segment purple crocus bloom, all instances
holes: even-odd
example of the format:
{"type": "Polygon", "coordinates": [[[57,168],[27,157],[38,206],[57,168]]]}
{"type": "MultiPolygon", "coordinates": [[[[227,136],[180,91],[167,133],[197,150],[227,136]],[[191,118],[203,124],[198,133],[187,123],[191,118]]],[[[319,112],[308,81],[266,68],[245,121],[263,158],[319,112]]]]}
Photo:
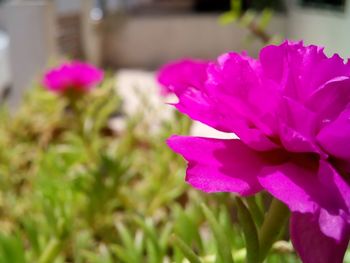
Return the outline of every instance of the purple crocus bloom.
{"type": "Polygon", "coordinates": [[[219,57],[217,62],[181,61],[165,66],[159,73],[159,80],[166,89],[175,93],[179,100],[175,106],[181,112],[193,119],[211,126],[221,131],[235,133],[240,139],[214,139],[184,136],[174,136],[168,139],[168,145],[188,161],[186,181],[194,187],[206,192],[233,192],[245,196],[252,195],[265,190],[288,206],[292,213],[290,223],[291,238],[294,246],[304,263],[337,263],[342,262],[350,237],[350,65],[337,55],[328,58],[321,47],[315,46],[305,46],[301,43],[285,42],[278,46],[271,45],[262,49],[258,59],[253,59],[245,54],[227,53],[219,57]]]}
{"type": "Polygon", "coordinates": [[[49,90],[56,93],[76,92],[81,93],[88,92],[95,86],[101,82],[103,78],[103,71],[90,64],[82,62],[76,61],[63,63],[59,66],[48,71],[45,75],[43,81],[44,86],[49,90]]]}

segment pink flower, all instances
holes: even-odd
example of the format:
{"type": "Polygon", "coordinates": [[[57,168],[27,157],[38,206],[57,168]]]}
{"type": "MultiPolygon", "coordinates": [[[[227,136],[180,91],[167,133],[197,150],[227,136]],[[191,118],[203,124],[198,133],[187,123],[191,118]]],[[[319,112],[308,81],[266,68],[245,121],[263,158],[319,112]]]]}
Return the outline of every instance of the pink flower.
{"type": "Polygon", "coordinates": [[[43,81],[44,86],[49,90],[58,93],[64,93],[73,91],[76,92],[86,92],[101,82],[103,78],[103,71],[87,63],[75,61],[71,62],[68,62],[61,65],[48,71],[45,75],[43,81]]]}
{"type": "Polygon", "coordinates": [[[167,95],[175,92],[175,88],[177,92],[179,92],[186,89],[190,86],[196,86],[201,85],[201,83],[205,82],[207,76],[206,71],[207,65],[209,61],[204,61],[196,60],[198,61],[187,59],[183,59],[185,60],[178,61],[165,65],[162,70],[167,74],[158,74],[158,81],[163,84],[161,92],[162,95],[167,95]],[[198,75],[193,79],[193,71],[195,71],[198,75]],[[177,83],[176,87],[173,86],[174,83],[177,83]]]}
{"type": "Polygon", "coordinates": [[[217,62],[184,61],[164,67],[159,74],[159,81],[178,96],[179,102],[175,105],[179,111],[221,131],[235,133],[241,140],[231,139],[225,140],[194,137],[174,136],[168,139],[169,146],[188,161],[186,181],[194,187],[206,192],[234,192],[243,196],[252,195],[260,191],[265,190],[286,204],[292,212],[290,227],[292,242],[303,261],[307,263],[337,263],[342,261],[350,236],[350,188],[349,184],[350,168],[350,65],[337,55],[328,58],[321,47],[313,46],[305,46],[301,43],[286,42],[278,46],[266,46],[260,53],[259,59],[253,59],[244,54],[227,53],[219,57],[217,62]]]}

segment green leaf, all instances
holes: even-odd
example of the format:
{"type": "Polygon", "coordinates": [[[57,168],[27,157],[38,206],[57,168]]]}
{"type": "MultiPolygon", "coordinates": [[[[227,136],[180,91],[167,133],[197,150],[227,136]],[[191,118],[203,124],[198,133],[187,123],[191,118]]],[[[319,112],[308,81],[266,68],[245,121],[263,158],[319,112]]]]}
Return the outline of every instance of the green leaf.
{"type": "Polygon", "coordinates": [[[122,222],[117,222],[116,225],[117,230],[120,237],[123,245],[125,247],[119,246],[115,247],[114,250],[121,258],[127,259],[126,263],[127,262],[139,262],[140,258],[139,254],[137,253],[137,249],[134,243],[132,236],[129,231],[122,222]]]}
{"type": "Polygon", "coordinates": [[[173,227],[172,222],[168,222],[161,231],[159,239],[159,244],[162,248],[162,250],[165,250],[168,243],[168,241],[172,231],[173,231],[173,227]]]}
{"type": "Polygon", "coordinates": [[[229,263],[233,263],[233,259],[231,249],[231,244],[226,236],[226,234],[224,230],[219,224],[217,220],[212,212],[203,202],[201,206],[204,214],[210,225],[217,242],[217,245],[218,253],[220,257],[222,262],[229,263]]]}
{"type": "Polygon", "coordinates": [[[240,23],[245,26],[248,27],[249,27],[250,24],[255,20],[256,16],[256,12],[249,10],[245,12],[242,16],[240,20],[240,23]]]}
{"type": "Polygon", "coordinates": [[[237,17],[241,15],[242,9],[242,0],[231,0],[231,4],[230,2],[231,8],[231,12],[233,12],[237,17]]]}
{"type": "Polygon", "coordinates": [[[63,246],[64,245],[62,240],[58,240],[57,238],[52,238],[47,245],[44,250],[42,255],[41,255],[39,259],[39,263],[49,263],[54,262],[54,261],[57,257],[61,251],[63,246]]]}
{"type": "Polygon", "coordinates": [[[219,16],[219,23],[222,25],[227,25],[232,23],[236,21],[237,21],[238,17],[234,12],[230,11],[228,12],[226,12],[219,16]]]}
{"type": "Polygon", "coordinates": [[[290,214],[288,207],[283,203],[277,199],[273,199],[268,212],[265,217],[264,222],[259,232],[260,256],[261,261],[265,259],[274,242],[275,242],[288,219],[290,214]]]}
{"type": "Polygon", "coordinates": [[[185,242],[180,238],[174,234],[171,236],[171,240],[174,245],[180,249],[180,250],[183,254],[190,262],[191,263],[200,263],[202,262],[199,258],[185,242]]]}
{"type": "Polygon", "coordinates": [[[248,206],[249,210],[251,213],[258,227],[259,225],[259,228],[262,224],[264,219],[263,211],[262,211],[257,203],[256,196],[250,196],[246,198],[246,199],[248,206]]]}
{"type": "Polygon", "coordinates": [[[24,250],[22,242],[18,236],[17,235],[13,236],[8,236],[0,235],[0,262],[8,262],[25,263],[25,257],[24,250]]]}
{"type": "Polygon", "coordinates": [[[258,24],[258,26],[260,29],[261,30],[265,30],[270,22],[272,18],[273,14],[273,11],[271,9],[267,8],[265,8],[262,12],[260,16],[260,20],[258,24]]]}
{"type": "Polygon", "coordinates": [[[185,211],[179,206],[177,205],[173,207],[176,217],[176,219],[174,227],[175,233],[180,237],[187,243],[191,243],[192,245],[194,241],[201,249],[202,247],[202,241],[198,229],[199,231],[198,226],[195,221],[191,218],[188,212],[189,211],[185,211]]]}
{"type": "Polygon", "coordinates": [[[120,245],[113,244],[112,246],[111,244],[111,249],[122,262],[129,263],[139,262],[140,261],[135,261],[135,257],[131,255],[129,250],[126,248],[120,245]]]}
{"type": "Polygon", "coordinates": [[[260,262],[259,259],[259,243],[258,232],[256,226],[252,217],[249,211],[240,198],[236,197],[236,202],[238,210],[238,215],[239,221],[243,229],[246,244],[247,256],[247,263],[256,263],[260,262]]]}
{"type": "Polygon", "coordinates": [[[152,254],[149,255],[153,258],[159,259],[160,258],[162,253],[159,241],[159,237],[157,232],[153,224],[152,219],[148,218],[144,220],[139,217],[135,217],[135,221],[138,226],[143,230],[145,234],[145,238],[147,239],[147,247],[148,251],[152,254]]]}

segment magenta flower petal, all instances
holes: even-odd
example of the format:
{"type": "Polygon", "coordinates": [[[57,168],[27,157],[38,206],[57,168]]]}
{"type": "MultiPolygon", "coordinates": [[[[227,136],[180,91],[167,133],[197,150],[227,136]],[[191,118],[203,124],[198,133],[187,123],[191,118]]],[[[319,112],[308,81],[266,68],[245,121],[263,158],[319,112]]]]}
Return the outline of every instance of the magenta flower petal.
{"type": "MultiPolygon", "coordinates": [[[[174,92],[177,96],[180,102],[175,105],[179,111],[188,115],[193,119],[204,123],[214,128],[224,132],[234,132],[247,144],[253,148],[259,150],[271,150],[279,147],[267,137],[262,131],[251,125],[252,121],[242,116],[245,111],[243,106],[240,100],[232,101],[232,97],[217,97],[215,91],[217,89],[226,89],[220,83],[212,82],[213,79],[218,79],[214,75],[218,73],[215,65],[210,65],[209,63],[194,61],[191,63],[186,60],[167,65],[160,70],[158,74],[158,79],[165,89],[174,92]],[[234,108],[231,106],[237,104],[234,108]]],[[[231,54],[227,58],[222,57],[220,61],[228,67],[232,67],[232,72],[236,70],[236,76],[238,76],[245,66],[247,72],[253,72],[249,63],[251,62],[237,54],[231,54]],[[228,61],[232,58],[233,61],[228,61]]],[[[261,118],[256,117],[257,113],[262,111],[269,103],[266,98],[266,103],[253,112],[249,113],[250,118],[254,119],[262,125],[267,121],[268,116],[261,116],[261,118]]],[[[251,93],[253,100],[257,101],[258,97],[255,93],[251,93]]],[[[237,89],[241,88],[238,85],[237,89]]]]}
{"type": "Polygon", "coordinates": [[[219,57],[217,61],[201,66],[200,73],[193,76],[187,72],[198,72],[198,66],[187,62],[189,66],[184,75],[182,70],[173,70],[165,86],[170,87],[180,100],[175,106],[190,117],[222,131],[235,133],[241,141],[180,137],[171,138],[169,144],[172,149],[184,156],[189,163],[187,171],[187,181],[195,187],[207,192],[230,191],[243,195],[252,194],[264,189],[287,205],[293,213],[292,239],[295,246],[305,263],[321,262],[340,262],[344,254],[350,233],[350,63],[346,63],[337,55],[328,58],[321,47],[315,46],[304,46],[302,42],[296,43],[287,41],[278,46],[267,46],[260,53],[259,59],[250,58],[245,54],[227,53],[219,57]],[[315,241],[312,248],[311,241],[313,237],[315,241]]]}
{"type": "Polygon", "coordinates": [[[300,101],[305,101],[312,93],[329,80],[339,76],[348,76],[350,73],[350,64],[343,64],[343,59],[336,54],[331,58],[328,58],[324,53],[324,49],[314,45],[307,46],[305,47],[302,42],[294,43],[287,41],[278,46],[271,45],[262,49],[259,57],[265,76],[274,80],[284,89],[284,94],[300,101]]]}
{"type": "Polygon", "coordinates": [[[173,93],[177,95],[180,101],[175,105],[178,109],[180,111],[188,115],[192,118],[203,122],[221,131],[226,131],[230,130],[226,126],[225,122],[217,119],[215,110],[213,108],[211,99],[205,93],[205,83],[207,79],[207,68],[209,64],[208,62],[196,60],[180,60],[163,66],[157,73],[157,78],[162,87],[162,93],[166,94],[169,93],[173,93]]]}
{"type": "Polygon", "coordinates": [[[287,204],[291,211],[295,212],[304,213],[319,214],[319,226],[324,235],[339,241],[342,237],[344,230],[350,222],[350,188],[344,180],[327,162],[314,160],[306,158],[303,161],[299,159],[283,164],[278,167],[269,167],[265,168],[264,172],[259,178],[261,185],[269,192],[278,199],[287,204]],[[340,223],[333,227],[328,227],[327,222],[332,225],[336,222],[340,223]]]}
{"type": "Polygon", "coordinates": [[[97,68],[90,64],[77,61],[68,62],[61,65],[46,72],[43,81],[43,85],[49,90],[58,93],[63,93],[69,90],[72,90],[80,92],[86,92],[102,81],[103,77],[103,71],[97,68]]]}
{"type": "Polygon", "coordinates": [[[158,71],[157,78],[159,83],[162,84],[162,94],[165,95],[172,93],[179,95],[188,88],[193,87],[201,87],[205,82],[207,77],[206,72],[208,61],[183,59],[185,60],[182,60],[170,63],[164,66],[158,71]]]}
{"type": "Polygon", "coordinates": [[[317,139],[321,146],[328,152],[334,156],[341,159],[346,160],[350,162],[350,102],[348,108],[343,111],[339,116],[339,117],[329,124],[324,127],[320,132],[317,137],[317,139]]]}
{"type": "Polygon", "coordinates": [[[335,78],[330,80],[325,83],[312,93],[312,94],[309,98],[305,103],[306,107],[308,108],[316,114],[318,119],[319,125],[317,128],[318,131],[326,125],[327,125],[338,117],[338,116],[346,107],[349,103],[350,99],[350,78],[345,76],[339,76],[335,78]]]}
{"type": "Polygon", "coordinates": [[[248,195],[256,193],[262,189],[256,177],[263,166],[264,161],[261,157],[238,140],[226,140],[181,136],[173,136],[166,141],[170,147],[176,152],[182,155],[188,162],[187,176],[186,178],[187,182],[196,188],[206,192],[234,192],[243,195],[248,195]]]}
{"type": "MultiPolygon", "coordinates": [[[[319,227],[319,221],[317,217],[311,214],[293,213],[291,218],[290,227],[292,241],[295,248],[303,261],[309,263],[342,263],[343,259],[349,240],[350,235],[348,227],[343,236],[340,240],[335,240],[323,234],[319,227]]],[[[333,227],[338,227],[335,223],[333,227]]]]}
{"type": "Polygon", "coordinates": [[[277,107],[279,103],[278,97],[279,93],[274,84],[261,76],[261,70],[259,65],[255,60],[243,55],[235,53],[228,53],[218,57],[218,64],[211,64],[208,68],[207,94],[213,101],[213,107],[222,115],[226,114],[231,122],[230,129],[239,135],[241,127],[236,127],[235,122],[240,121],[244,121],[246,126],[257,129],[266,135],[271,135],[276,129],[273,116],[271,115],[277,107]]]}
{"type": "Polygon", "coordinates": [[[315,139],[315,135],[318,123],[317,114],[313,112],[300,103],[284,96],[279,107],[279,117],[280,127],[279,134],[281,142],[286,150],[293,152],[312,152],[317,153],[324,157],[328,157],[327,156],[318,145],[315,139]]]}
{"type": "Polygon", "coordinates": [[[208,125],[220,131],[227,132],[233,132],[243,141],[252,148],[254,149],[263,151],[278,148],[278,146],[268,138],[259,130],[253,127],[250,127],[246,121],[238,119],[234,119],[232,120],[228,114],[222,114],[220,110],[213,107],[212,98],[195,89],[189,89],[179,96],[179,103],[175,105],[179,111],[188,115],[194,120],[196,120],[208,125]]]}

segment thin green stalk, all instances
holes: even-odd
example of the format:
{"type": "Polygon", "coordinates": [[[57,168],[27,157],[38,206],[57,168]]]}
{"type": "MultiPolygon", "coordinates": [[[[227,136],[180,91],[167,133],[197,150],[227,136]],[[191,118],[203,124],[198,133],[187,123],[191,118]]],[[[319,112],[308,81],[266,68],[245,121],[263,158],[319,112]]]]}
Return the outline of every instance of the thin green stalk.
{"type": "Polygon", "coordinates": [[[266,257],[273,244],[276,240],[279,234],[284,227],[285,223],[289,216],[289,211],[288,207],[278,200],[277,199],[273,199],[260,231],[259,235],[260,241],[259,239],[260,249],[260,260],[263,261],[266,257]]]}
{"type": "Polygon", "coordinates": [[[259,227],[261,227],[263,223],[264,217],[263,213],[259,207],[257,203],[256,197],[255,196],[251,196],[246,198],[249,209],[256,223],[259,227]]]}
{"type": "Polygon", "coordinates": [[[244,236],[246,245],[247,255],[247,263],[258,263],[259,261],[259,243],[258,232],[255,224],[251,214],[240,198],[237,198],[236,200],[238,211],[238,215],[239,221],[243,229],[244,236]]]}
{"type": "Polygon", "coordinates": [[[40,256],[39,263],[52,263],[56,258],[60,252],[62,248],[63,244],[61,241],[56,238],[52,238],[46,247],[42,255],[40,256]]]}
{"type": "Polygon", "coordinates": [[[231,250],[230,243],[223,228],[220,225],[214,215],[212,211],[203,203],[201,205],[203,213],[208,221],[209,224],[212,230],[218,246],[218,255],[223,262],[228,263],[234,263],[234,260],[232,256],[232,252],[231,250]]]}
{"type": "Polygon", "coordinates": [[[262,192],[261,192],[255,195],[256,204],[258,205],[260,211],[262,212],[263,216],[263,218],[266,210],[265,201],[265,195],[268,193],[262,192]]]}
{"type": "Polygon", "coordinates": [[[202,262],[199,258],[185,242],[180,238],[174,234],[171,237],[171,239],[174,245],[180,249],[184,256],[188,259],[190,263],[200,263],[202,262]]]}

